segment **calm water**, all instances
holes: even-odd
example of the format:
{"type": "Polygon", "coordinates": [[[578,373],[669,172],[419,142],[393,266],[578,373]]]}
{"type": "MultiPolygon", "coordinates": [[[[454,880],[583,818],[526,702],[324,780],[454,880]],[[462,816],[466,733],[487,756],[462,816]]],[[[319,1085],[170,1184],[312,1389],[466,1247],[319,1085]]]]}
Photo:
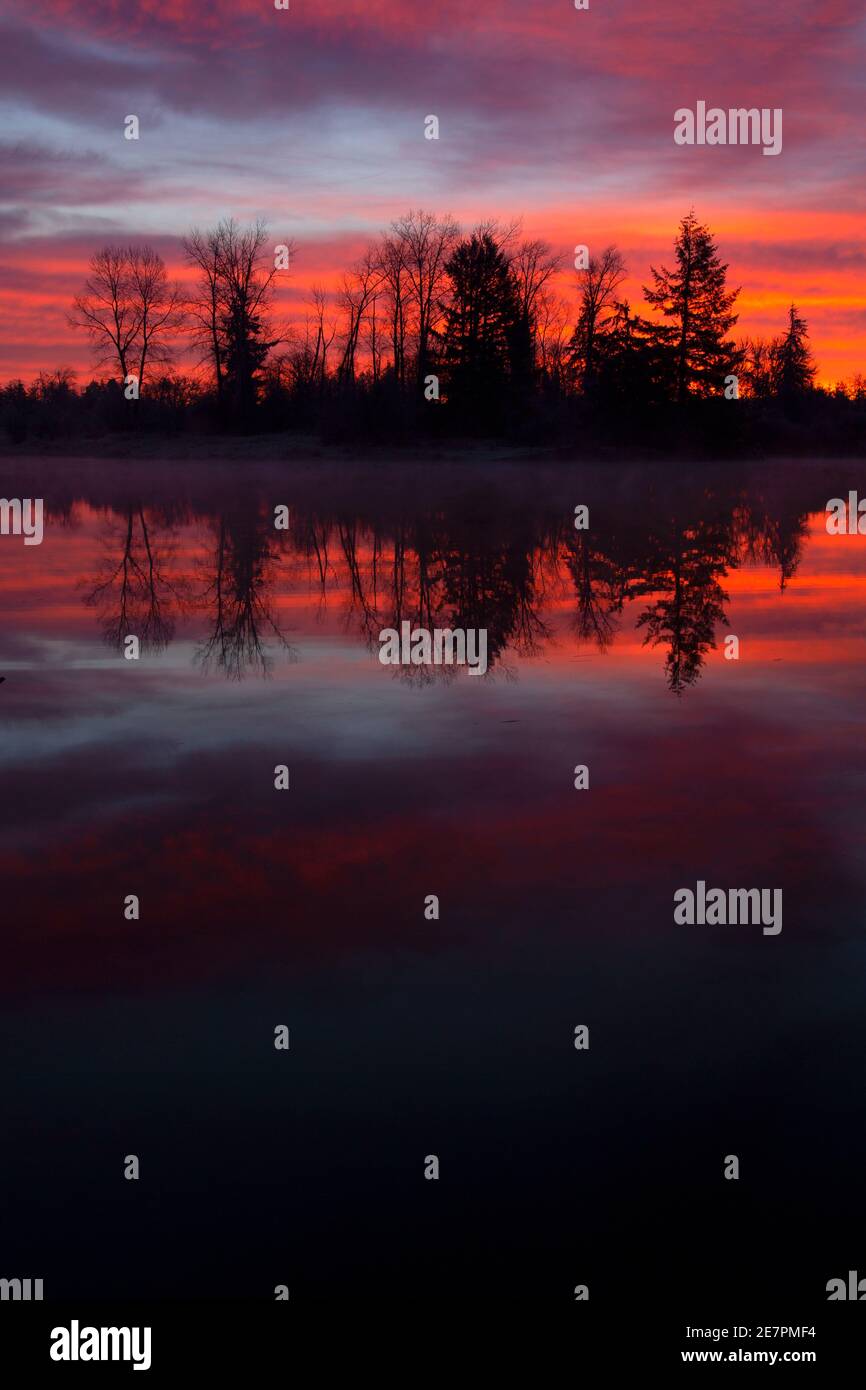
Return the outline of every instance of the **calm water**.
{"type": "Polygon", "coordinates": [[[44,1277],[47,1296],[270,1297],[285,1282],[293,1298],[569,1298],[576,1283],[611,1301],[759,1291],[823,1306],[825,1281],[865,1259],[858,1212],[864,1167],[866,694],[866,537],[828,537],[823,506],[866,476],[855,464],[723,469],[681,467],[348,469],[61,463],[3,471],[4,496],[43,495],[48,513],[42,546],[0,537],[3,878],[3,1273],[44,1277]],[[379,630],[406,619],[424,626],[487,627],[492,670],[485,678],[388,669],[377,660],[379,630]],[[672,893],[701,879],[714,886],[783,888],[784,930],[766,938],[758,926],[676,926],[672,893]],[[140,1156],[141,1181],[123,1181],[124,1155],[140,1156]],[[726,1154],[740,1156],[741,1181],[722,1180],[726,1154]],[[290,1026],[290,1052],[273,1050],[274,1026],[290,1026]],[[274,765],[290,767],[291,790],[274,791],[274,765]],[[576,504],[590,506],[590,531],[573,530],[576,504]],[[590,1051],[574,1051],[575,1025],[590,1026],[590,1051]],[[427,1154],[440,1156],[440,1182],[423,1180],[427,1154]],[[139,635],[141,660],[122,658],[126,634],[139,635]],[[141,920],[124,920],[125,895],[140,896],[141,920]],[[275,505],[290,506],[290,531],[274,530],[275,505]],[[590,790],[574,790],[574,765],[590,767],[590,790]],[[440,920],[424,920],[426,895],[440,897],[440,920]],[[726,634],[739,637],[739,661],[724,659],[726,634]]]}

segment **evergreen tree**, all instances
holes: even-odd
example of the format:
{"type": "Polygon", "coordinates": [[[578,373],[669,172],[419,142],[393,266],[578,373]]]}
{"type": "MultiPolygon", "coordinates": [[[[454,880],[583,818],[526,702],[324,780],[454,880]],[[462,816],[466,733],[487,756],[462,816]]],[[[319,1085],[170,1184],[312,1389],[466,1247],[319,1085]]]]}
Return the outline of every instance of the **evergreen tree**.
{"type": "Polygon", "coordinates": [[[271,337],[270,314],[277,272],[266,225],[260,221],[244,230],[231,218],[204,232],[194,230],[184,242],[185,258],[198,270],[198,279],[192,300],[193,338],[213,366],[218,403],[232,425],[245,431],[251,427],[260,389],[262,369],[268,354],[280,339],[271,337]]]}
{"type": "Polygon", "coordinates": [[[683,401],[691,395],[705,396],[721,394],[725,376],[736,367],[740,356],[736,346],[727,336],[739,316],[731,312],[739,290],[729,291],[726,286],[727,265],[721,262],[710,228],[698,222],[693,210],[681,221],[675,245],[676,269],[651,269],[655,288],[643,287],[646,301],[670,322],[655,326],[657,341],[667,351],[672,391],[678,401],[683,401]]]}
{"type": "Polygon", "coordinates": [[[516,286],[507,255],[488,230],[482,230],[461,241],[446,265],[450,292],[445,311],[440,358],[445,373],[448,404],[462,424],[480,428],[490,424],[502,410],[511,383],[524,379],[531,359],[531,339],[526,314],[521,312],[516,286]]]}
{"type": "Polygon", "coordinates": [[[225,387],[234,422],[243,430],[249,427],[257,401],[261,372],[270,351],[277,343],[264,337],[265,329],[261,314],[250,311],[247,303],[241,297],[232,301],[221,320],[223,342],[225,387]]]}
{"type": "Polygon", "coordinates": [[[631,313],[628,301],[616,303],[603,331],[596,335],[594,351],[593,388],[598,403],[605,408],[618,409],[624,404],[636,410],[655,404],[664,399],[666,359],[655,339],[655,325],[631,313]]]}
{"type": "Polygon", "coordinates": [[[775,345],[773,374],[776,394],[782,397],[790,398],[804,395],[813,388],[816,369],[809,345],[807,323],[798,314],[793,303],[789,310],[789,320],[787,332],[775,345]]]}

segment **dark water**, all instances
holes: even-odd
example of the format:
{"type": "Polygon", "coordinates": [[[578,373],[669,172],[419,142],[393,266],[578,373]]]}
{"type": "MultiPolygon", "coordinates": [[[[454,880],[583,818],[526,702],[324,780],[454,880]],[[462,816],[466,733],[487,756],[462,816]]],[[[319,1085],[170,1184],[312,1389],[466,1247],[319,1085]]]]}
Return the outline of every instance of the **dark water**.
{"type": "Polygon", "coordinates": [[[44,1278],[47,1297],[263,1297],[285,1282],[293,1300],[537,1298],[568,1304],[577,1283],[611,1303],[731,1296],[824,1306],[826,1281],[866,1262],[860,1200],[864,1167],[864,901],[866,537],[829,537],[824,504],[863,478],[855,464],[725,468],[305,468],[62,463],[3,474],[4,495],[43,495],[48,514],[42,546],[0,537],[2,600],[3,1274],[44,1278]],[[488,628],[489,675],[382,667],[377,633],[398,622],[488,628]],[[783,889],[783,928],[676,925],[672,894],[702,878],[709,886],[783,889]],[[126,634],[139,635],[141,659],[123,659],[126,634]],[[275,765],[290,767],[290,790],[274,791],[275,765]],[[589,531],[574,531],[576,504],[590,506],[589,531]],[[126,895],[140,896],[140,921],[124,920],[126,895]],[[274,529],[275,505],[290,506],[290,530],[274,529]],[[290,1027],[290,1051],[273,1048],[277,1024],[290,1027]],[[440,1158],[440,1181],[424,1180],[425,1156],[440,1158]],[[142,1164],[138,1183],[122,1177],[127,1154],[142,1164]],[[589,767],[590,790],[574,790],[575,765],[589,767]],[[740,1181],[722,1177],[729,1154],[740,1157],[740,1181]],[[589,1051],[572,1046],[578,1024],[590,1027],[589,1051]],[[739,638],[739,660],[725,659],[725,635],[739,638]],[[440,919],[425,920],[428,894],[439,896],[440,919]]]}

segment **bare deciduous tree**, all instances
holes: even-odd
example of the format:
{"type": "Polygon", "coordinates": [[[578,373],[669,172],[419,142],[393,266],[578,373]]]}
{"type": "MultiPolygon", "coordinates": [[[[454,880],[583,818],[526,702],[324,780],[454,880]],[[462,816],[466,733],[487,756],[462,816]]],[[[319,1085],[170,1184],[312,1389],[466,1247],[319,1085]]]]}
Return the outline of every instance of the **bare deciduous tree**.
{"type": "Polygon", "coordinates": [[[379,248],[379,258],[383,276],[383,295],[388,311],[394,374],[397,382],[401,387],[406,381],[407,347],[408,339],[413,327],[412,317],[411,288],[407,262],[408,244],[395,233],[384,235],[379,248]]]}
{"type": "Polygon", "coordinates": [[[568,301],[543,287],[537,295],[535,303],[535,335],[538,365],[543,376],[563,387],[566,383],[566,373],[569,337],[570,309],[568,301]]]}
{"type": "Polygon", "coordinates": [[[509,257],[511,269],[515,284],[519,311],[528,333],[533,367],[541,366],[542,349],[539,340],[539,301],[550,281],[562,270],[564,257],[561,253],[555,253],[549,243],[541,239],[522,241],[509,257]]]}
{"type": "Polygon", "coordinates": [[[368,313],[371,302],[383,280],[383,274],[376,249],[369,246],[348,274],[344,275],[338,294],[338,304],[345,316],[343,352],[338,371],[338,379],[344,384],[354,380],[356,371],[356,360],[362,325],[368,313]]]}
{"type": "Polygon", "coordinates": [[[406,215],[392,224],[392,233],[402,244],[416,320],[417,347],[416,360],[416,379],[420,383],[425,377],[429,360],[431,339],[440,317],[439,302],[447,281],[446,265],[456,246],[460,236],[459,224],[449,215],[439,218],[435,213],[411,210],[406,215]]]}
{"type": "Polygon", "coordinates": [[[510,257],[510,261],[516,284],[520,309],[531,321],[537,313],[538,300],[551,278],[562,270],[564,261],[563,253],[555,253],[549,243],[541,239],[523,241],[510,257]]]}
{"type": "MultiPolygon", "coordinates": [[[[218,396],[229,401],[239,424],[247,424],[256,398],[256,378],[269,352],[285,335],[271,336],[274,331],[268,316],[272,304],[278,270],[265,223],[260,220],[245,230],[229,217],[204,233],[195,228],[184,241],[185,258],[201,272],[192,308],[198,340],[206,349],[206,355],[213,363],[218,396]]],[[[292,257],[294,243],[285,243],[292,257]]]]}
{"type": "Polygon", "coordinates": [[[578,271],[579,307],[577,324],[573,340],[576,360],[584,388],[592,381],[595,369],[595,347],[598,334],[602,331],[607,317],[613,313],[616,303],[616,291],[626,277],[626,269],[622,255],[616,246],[610,245],[604,249],[598,257],[591,257],[586,268],[578,271]]]}
{"type": "Polygon", "coordinates": [[[209,362],[213,369],[218,402],[223,400],[225,371],[221,321],[223,298],[220,269],[221,259],[221,230],[223,223],[214,228],[204,231],[194,228],[182,243],[186,261],[199,271],[199,282],[187,305],[193,325],[193,341],[202,351],[200,363],[209,362]]]}
{"type": "Polygon", "coordinates": [[[321,385],[327,377],[327,355],[336,334],[337,326],[336,318],[330,317],[326,323],[325,317],[328,307],[327,292],[320,286],[313,286],[311,290],[311,299],[316,325],[316,339],[314,361],[316,379],[321,385]]]}
{"type": "Polygon", "coordinates": [[[122,381],[134,374],[142,391],[147,363],[165,363],[171,359],[173,339],[185,319],[178,285],[169,283],[164,262],[157,252],[149,246],[105,246],[93,256],[83,291],[75,297],[69,319],[71,326],[84,329],[90,337],[97,363],[118,370],[122,381]]]}

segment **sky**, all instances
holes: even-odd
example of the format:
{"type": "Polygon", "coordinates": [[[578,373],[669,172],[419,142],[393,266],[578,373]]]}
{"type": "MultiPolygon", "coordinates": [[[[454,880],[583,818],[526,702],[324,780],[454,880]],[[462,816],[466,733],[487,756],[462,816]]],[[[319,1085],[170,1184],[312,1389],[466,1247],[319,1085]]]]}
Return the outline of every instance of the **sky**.
{"type": "MultiPolygon", "coordinates": [[[[731,0],[685,6],[678,0],[592,0],[579,12],[569,0],[295,0],[279,11],[270,0],[42,0],[37,7],[0,0],[0,381],[71,365],[86,381],[92,364],[87,344],[65,319],[91,254],[106,242],[148,240],[180,276],[183,233],[226,216],[267,219],[275,244],[293,239],[298,247],[279,307],[285,318],[299,320],[311,285],[332,286],[370,238],[412,207],[452,213],[466,228],[485,217],[521,218],[525,235],[544,237],[572,260],[575,245],[620,245],[630,269],[625,294],[637,307],[652,264],[669,263],[677,222],[691,206],[714,230],[733,285],[740,285],[738,338],[780,332],[789,303],[796,302],[809,325],[821,381],[831,382],[866,369],[866,249],[864,245],[866,65],[866,9],[856,0],[731,0]],[[783,151],[768,158],[758,146],[678,146],[673,140],[675,110],[697,104],[783,110],[783,151]],[[139,117],[139,140],[124,139],[125,117],[139,117]],[[439,119],[439,140],[424,139],[427,116],[439,119]]],[[[563,276],[561,292],[574,299],[574,274],[563,276]]]]}

